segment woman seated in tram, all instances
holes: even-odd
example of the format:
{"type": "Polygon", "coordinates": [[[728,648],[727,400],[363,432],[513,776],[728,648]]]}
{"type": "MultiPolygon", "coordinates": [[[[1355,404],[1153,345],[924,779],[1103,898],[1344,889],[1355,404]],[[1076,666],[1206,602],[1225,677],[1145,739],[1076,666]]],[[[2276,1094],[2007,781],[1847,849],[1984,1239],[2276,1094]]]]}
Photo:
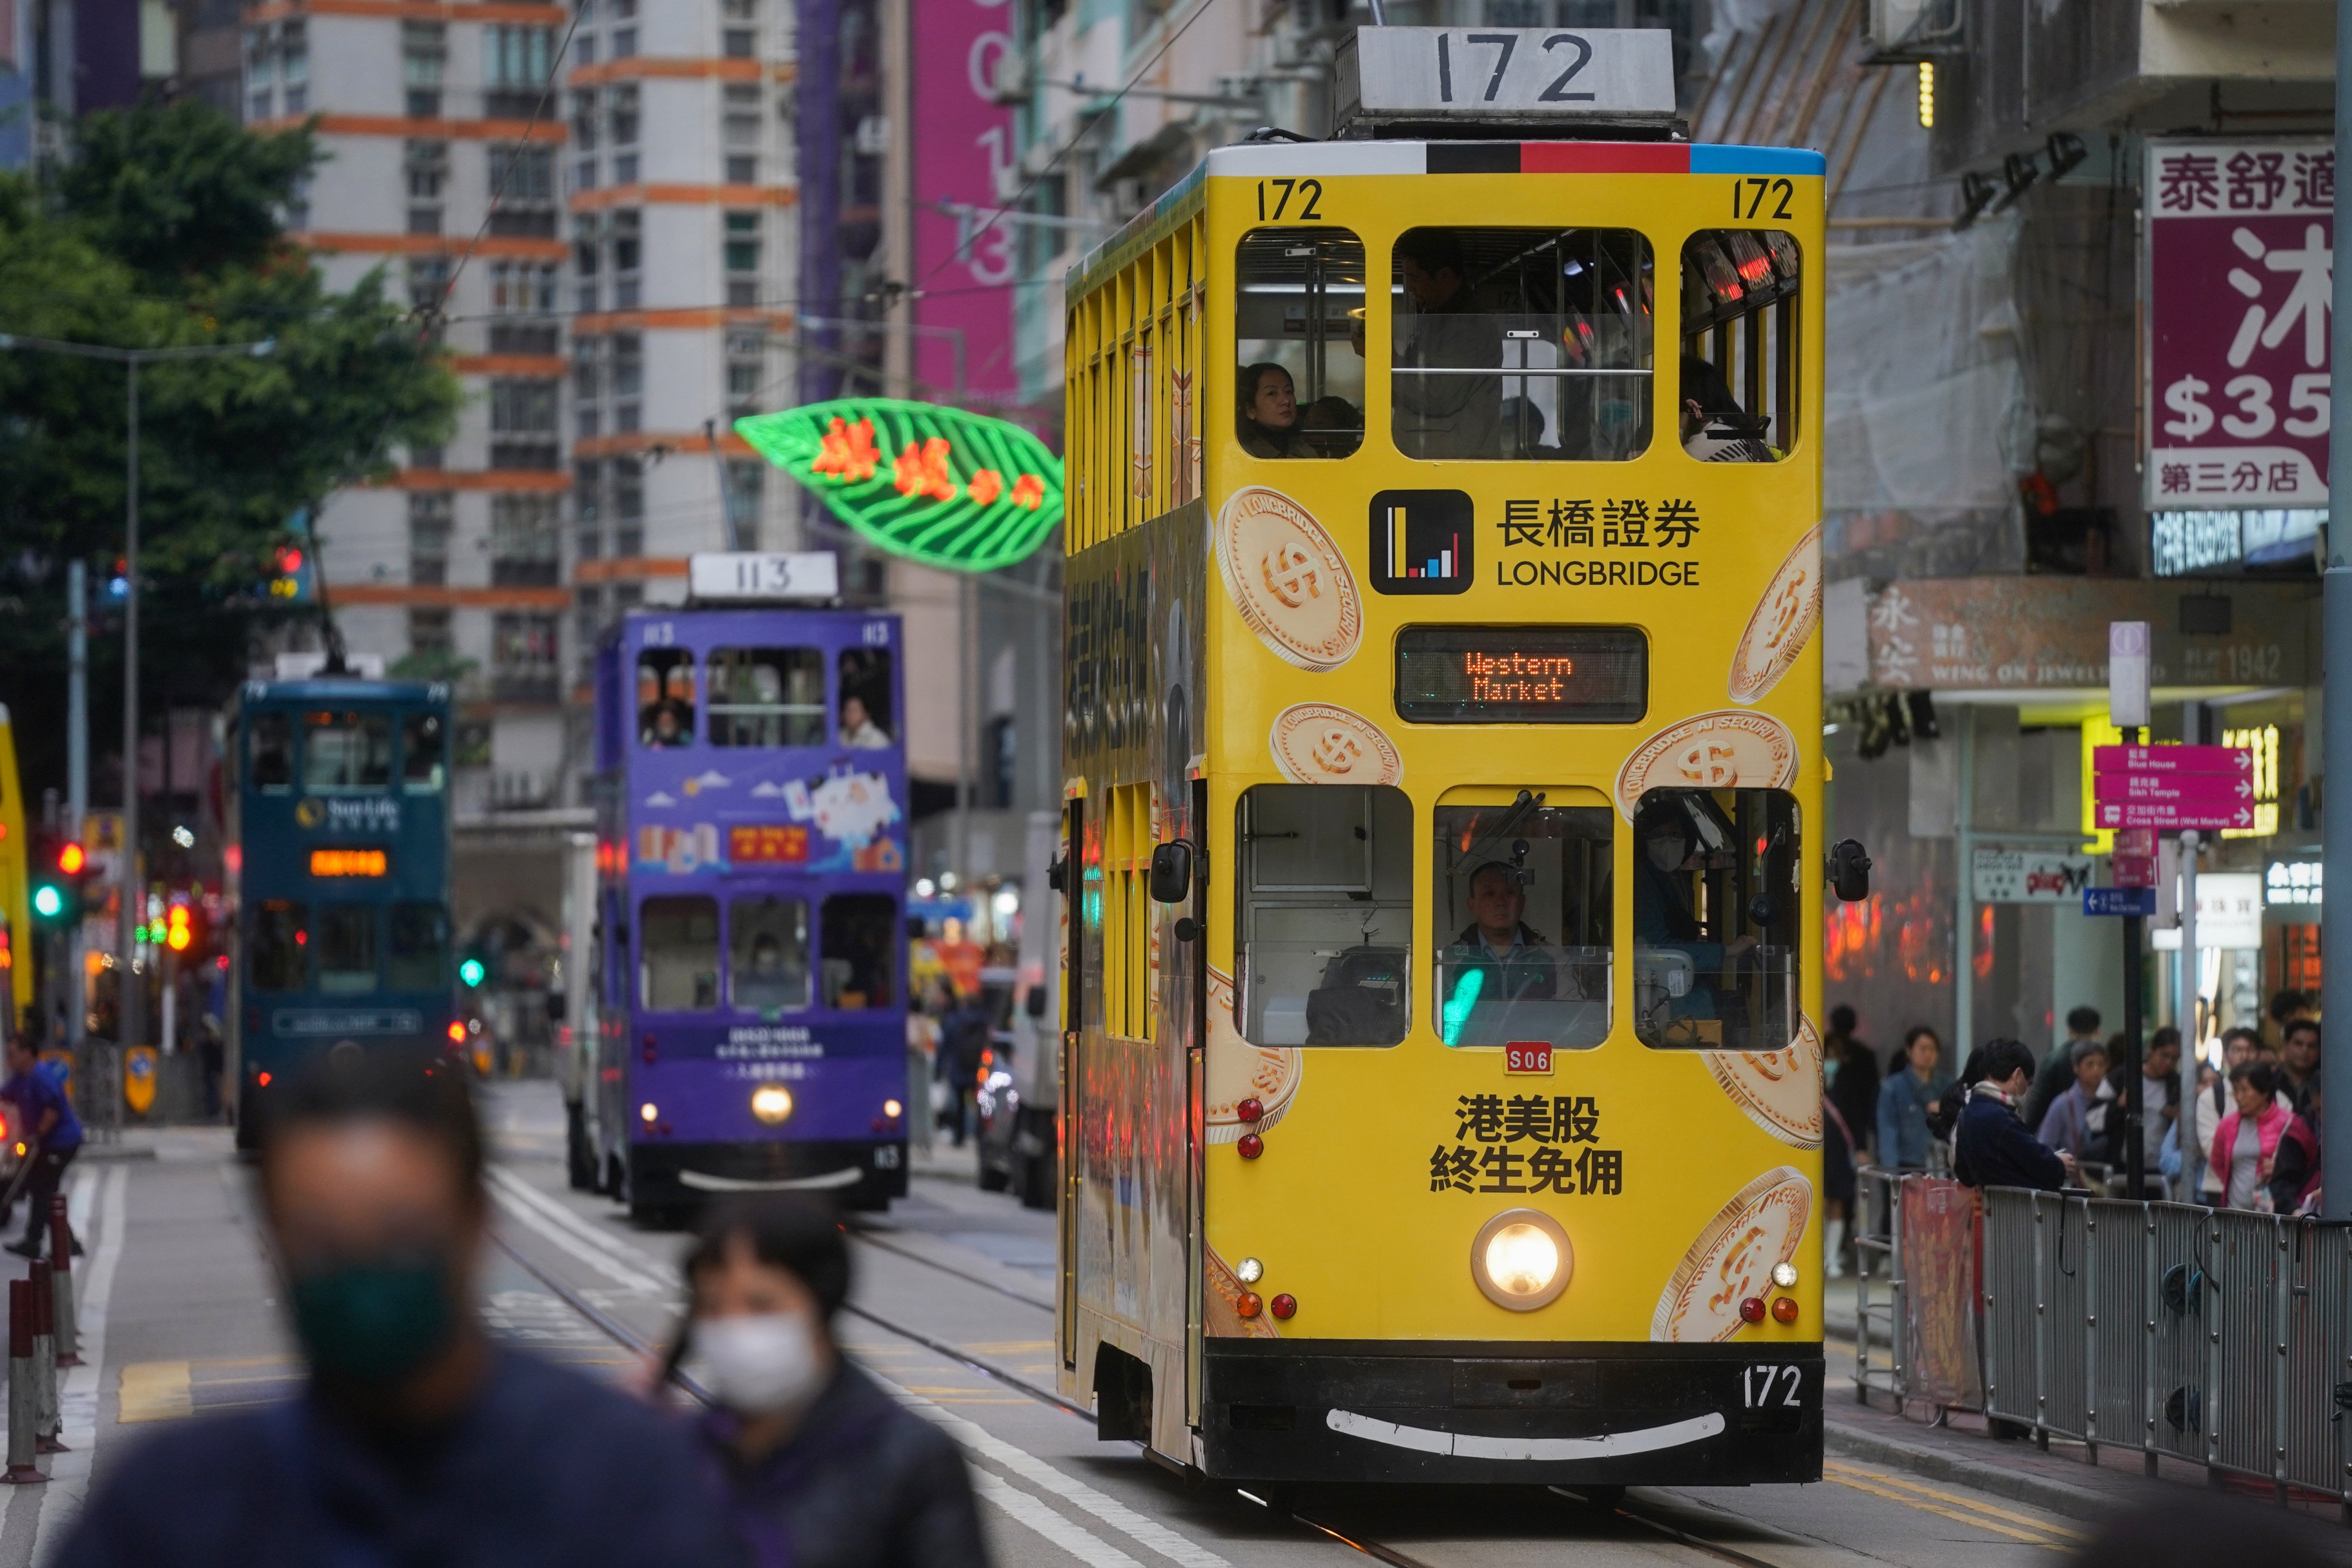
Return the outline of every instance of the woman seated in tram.
{"type": "Polygon", "coordinates": [[[1289,372],[1277,363],[1265,362],[1242,367],[1238,379],[1238,437],[1244,452],[1260,458],[1285,458],[1314,456],[1299,428],[1300,420],[1294,383],[1289,372]]]}

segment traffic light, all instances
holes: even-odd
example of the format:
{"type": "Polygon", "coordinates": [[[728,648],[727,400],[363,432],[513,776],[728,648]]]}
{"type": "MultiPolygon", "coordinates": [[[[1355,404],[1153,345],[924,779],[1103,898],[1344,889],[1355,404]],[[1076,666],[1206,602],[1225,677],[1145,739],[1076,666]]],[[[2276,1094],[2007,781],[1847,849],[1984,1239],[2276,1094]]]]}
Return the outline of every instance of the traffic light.
{"type": "Polygon", "coordinates": [[[185,953],[194,942],[194,913],[190,906],[184,902],[173,901],[167,911],[163,942],[168,949],[176,953],[185,953]]]}
{"type": "Polygon", "coordinates": [[[77,841],[52,839],[37,847],[37,874],[30,900],[36,916],[44,921],[77,921],[83,915],[83,884],[88,860],[86,851],[77,841]]]}
{"type": "Polygon", "coordinates": [[[467,988],[476,988],[481,985],[486,976],[486,967],[479,958],[469,954],[461,961],[459,967],[459,976],[467,988]]]}

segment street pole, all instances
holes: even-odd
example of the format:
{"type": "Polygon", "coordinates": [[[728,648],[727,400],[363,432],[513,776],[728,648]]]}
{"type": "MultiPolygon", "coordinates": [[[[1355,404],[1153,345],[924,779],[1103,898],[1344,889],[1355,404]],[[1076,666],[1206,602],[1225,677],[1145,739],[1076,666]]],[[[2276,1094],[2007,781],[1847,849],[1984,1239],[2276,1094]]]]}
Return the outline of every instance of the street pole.
{"type": "Polygon", "coordinates": [[[121,1049],[143,1041],[143,989],[136,966],[139,931],[143,928],[144,904],[140,850],[139,805],[142,779],[139,708],[139,359],[131,358],[127,364],[126,543],[125,561],[123,762],[118,930],[118,1066],[121,1049]]]}
{"type": "MultiPolygon", "coordinates": [[[[2346,810],[2322,811],[2323,900],[2333,890],[2352,889],[2352,506],[2336,506],[2335,477],[2352,468],[2352,395],[2332,398],[2329,448],[2330,509],[2324,581],[2324,668],[2334,677],[2324,687],[2324,777],[2345,794],[2346,810]]],[[[2322,1118],[2322,1168],[2352,1173],[2352,1040],[2340,1040],[2334,1053],[2323,1052],[2320,1072],[2323,1101],[2339,1107],[2336,1115],[2322,1118]]],[[[2323,901],[2323,1017],[2333,1005],[2338,1021],[2352,1026],[2352,895],[2344,920],[2330,920],[2323,901]]],[[[2352,0],[2337,0],[2335,142],[2337,168],[2352,160],[2352,0]]],[[[2333,269],[2332,365],[2352,366],[2352,269],[2333,269]]],[[[2323,1183],[2323,1214],[2328,1219],[2352,1219],[2352,1179],[2323,1183]]]]}
{"type": "MultiPolygon", "coordinates": [[[[2123,917],[2125,991],[2122,1026],[2126,1061],[2116,1065],[2122,1090],[2117,1099],[2126,1114],[2125,1153],[2127,1197],[2136,1200],[2144,1197],[2144,1155],[2141,1126],[2146,1106],[2139,1079],[2143,1045],[2143,917],[2137,914],[2123,917]]],[[[2122,730],[2123,745],[2139,745],[2142,731],[2135,725],[2122,730]]]]}
{"type": "Polygon", "coordinates": [[[1958,784],[1955,823],[1956,868],[1955,994],[1955,1044],[1963,1060],[1975,1046],[1973,994],[1975,901],[1972,883],[1974,765],[1974,707],[1960,705],[1958,710],[1958,784]]]}
{"type": "MultiPolygon", "coordinates": [[[[88,581],[86,562],[77,555],[68,566],[68,659],[67,837],[87,848],[85,839],[89,806],[88,630],[88,581]]],[[[67,922],[65,946],[67,1016],[65,1036],[68,1046],[79,1046],[85,1034],[87,1009],[87,979],[83,965],[83,912],[78,902],[67,922]]]]}

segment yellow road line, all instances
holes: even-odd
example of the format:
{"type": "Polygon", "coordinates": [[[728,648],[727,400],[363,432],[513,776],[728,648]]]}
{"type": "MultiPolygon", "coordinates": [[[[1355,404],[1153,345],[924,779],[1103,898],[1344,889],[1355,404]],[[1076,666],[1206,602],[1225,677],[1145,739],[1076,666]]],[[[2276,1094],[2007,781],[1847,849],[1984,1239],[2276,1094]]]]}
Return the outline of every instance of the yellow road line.
{"type": "Polygon", "coordinates": [[[1841,1475],[1832,1475],[1827,1478],[1834,1483],[1974,1527],[2006,1536],[2023,1542],[2058,1551],[2072,1550],[2066,1543],[1956,1510],[1908,1497],[1895,1490],[1873,1485],[1841,1475]]]}
{"type": "Polygon", "coordinates": [[[1880,1471],[1841,1461],[1825,1461],[1825,1469],[1834,1473],[1858,1477],[2024,1525],[2039,1531],[2087,1543],[2092,1538],[2090,1533],[2047,1522],[1997,1506],[1880,1471]]]}
{"type": "Polygon", "coordinates": [[[134,1363],[122,1367],[120,1379],[118,1421],[123,1425],[187,1417],[193,1414],[190,1363],[184,1361],[134,1363]]]}

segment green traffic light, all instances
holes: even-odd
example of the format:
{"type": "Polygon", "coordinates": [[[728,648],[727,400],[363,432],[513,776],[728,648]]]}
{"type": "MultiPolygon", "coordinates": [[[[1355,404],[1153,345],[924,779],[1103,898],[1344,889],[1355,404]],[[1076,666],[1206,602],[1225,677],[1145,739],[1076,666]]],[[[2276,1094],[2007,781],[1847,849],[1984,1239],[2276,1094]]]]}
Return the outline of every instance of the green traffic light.
{"type": "Polygon", "coordinates": [[[461,979],[467,987],[476,987],[481,984],[486,973],[485,965],[478,959],[468,957],[462,961],[459,969],[461,979]]]}
{"type": "Polygon", "coordinates": [[[55,885],[44,884],[36,888],[31,900],[35,914],[46,919],[56,918],[63,911],[64,900],[61,890],[55,885]]]}

